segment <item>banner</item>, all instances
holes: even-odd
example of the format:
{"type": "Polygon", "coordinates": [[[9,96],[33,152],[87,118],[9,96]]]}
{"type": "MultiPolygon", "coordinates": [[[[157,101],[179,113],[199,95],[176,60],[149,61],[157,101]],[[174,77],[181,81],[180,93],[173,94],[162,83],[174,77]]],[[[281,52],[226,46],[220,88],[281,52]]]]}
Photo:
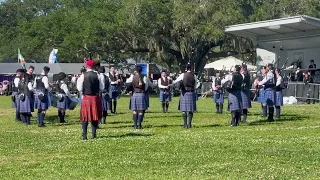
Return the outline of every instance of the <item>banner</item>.
{"type": "Polygon", "coordinates": [[[49,60],[49,64],[56,63],[58,63],[57,52],[58,54],[58,49],[53,49],[51,53],[50,52],[49,60]]]}

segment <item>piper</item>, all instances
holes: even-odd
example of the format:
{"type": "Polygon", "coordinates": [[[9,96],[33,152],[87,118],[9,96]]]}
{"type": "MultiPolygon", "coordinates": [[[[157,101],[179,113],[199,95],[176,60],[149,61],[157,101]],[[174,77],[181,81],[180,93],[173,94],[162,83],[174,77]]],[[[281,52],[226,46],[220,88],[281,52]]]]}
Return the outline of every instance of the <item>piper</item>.
{"type": "Polygon", "coordinates": [[[166,76],[168,75],[164,69],[161,73],[161,78],[158,79],[158,86],[160,90],[160,98],[159,96],[160,101],[162,104],[162,112],[164,113],[168,113],[169,105],[169,104],[172,99],[171,89],[170,85],[172,82],[171,78],[166,76]]]}
{"type": "Polygon", "coordinates": [[[98,74],[98,73],[93,71],[93,68],[95,64],[93,60],[90,60],[86,61],[86,72],[85,72],[79,77],[77,86],[77,90],[82,93],[83,96],[82,101],[80,113],[80,119],[82,126],[82,138],[83,140],[87,140],[87,128],[90,121],[91,123],[92,133],[92,137],[93,139],[97,137],[97,132],[99,120],[102,118],[102,110],[100,96],[100,92],[102,92],[104,88],[104,86],[98,74]]]}
{"type": "Polygon", "coordinates": [[[182,111],[182,115],[184,123],[184,128],[191,128],[192,126],[193,115],[196,110],[197,110],[196,103],[196,95],[197,79],[193,72],[192,73],[192,68],[190,64],[189,63],[186,67],[186,72],[181,74],[180,75],[172,84],[173,85],[179,82],[181,83],[181,87],[180,85],[181,91],[180,100],[178,110],[182,111]]]}

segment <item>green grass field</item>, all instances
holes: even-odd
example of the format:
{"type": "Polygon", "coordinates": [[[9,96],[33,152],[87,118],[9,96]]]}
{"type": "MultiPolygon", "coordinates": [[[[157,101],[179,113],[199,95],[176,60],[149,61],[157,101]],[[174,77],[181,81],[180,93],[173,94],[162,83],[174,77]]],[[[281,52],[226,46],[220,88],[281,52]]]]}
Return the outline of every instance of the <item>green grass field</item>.
{"type": "Polygon", "coordinates": [[[260,117],[260,107],[256,102],[250,111],[249,122],[238,127],[228,127],[230,120],[230,115],[226,112],[222,115],[215,115],[212,99],[198,100],[198,111],[194,116],[194,128],[185,130],[182,126],[182,119],[177,109],[178,98],[175,98],[170,107],[170,114],[161,114],[161,106],[157,98],[151,98],[151,108],[145,117],[144,130],[133,130],[131,113],[128,109],[128,98],[121,98],[118,107],[118,115],[108,117],[107,125],[102,125],[98,132],[98,139],[85,141],[81,141],[81,127],[79,123],[79,107],[74,111],[67,111],[67,125],[58,124],[56,109],[49,109],[47,117],[47,127],[38,129],[34,116],[31,126],[26,126],[14,121],[14,111],[11,107],[11,101],[9,97],[0,97],[0,179],[320,179],[320,105],[306,105],[284,106],[282,113],[284,118],[270,124],[260,117]]]}

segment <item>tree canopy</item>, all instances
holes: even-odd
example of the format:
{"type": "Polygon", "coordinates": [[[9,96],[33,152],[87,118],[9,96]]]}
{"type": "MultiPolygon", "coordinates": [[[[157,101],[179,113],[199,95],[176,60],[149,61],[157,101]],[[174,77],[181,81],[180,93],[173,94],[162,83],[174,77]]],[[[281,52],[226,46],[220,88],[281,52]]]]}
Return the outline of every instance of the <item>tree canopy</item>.
{"type": "Polygon", "coordinates": [[[94,59],[110,62],[116,62],[128,58],[146,58],[150,56],[153,61],[171,68],[178,68],[189,62],[195,65],[197,71],[201,70],[209,59],[231,55],[243,56],[250,60],[254,60],[254,48],[249,40],[225,34],[224,29],[227,25],[298,15],[308,15],[320,18],[320,0],[188,0],[88,0],[8,0],[0,4],[0,60],[16,57],[18,47],[25,58],[36,59],[40,62],[46,62],[53,47],[59,49],[58,55],[60,62],[80,62],[91,54],[94,59]]]}

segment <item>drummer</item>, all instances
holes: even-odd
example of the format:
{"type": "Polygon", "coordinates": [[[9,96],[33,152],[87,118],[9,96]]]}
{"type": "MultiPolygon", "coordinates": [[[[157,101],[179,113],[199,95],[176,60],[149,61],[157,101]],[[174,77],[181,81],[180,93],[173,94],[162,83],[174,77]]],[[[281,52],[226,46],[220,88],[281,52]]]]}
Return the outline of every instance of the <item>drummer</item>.
{"type": "Polygon", "coordinates": [[[48,74],[50,70],[50,68],[46,66],[45,66],[42,71],[41,75],[37,76],[34,83],[34,87],[36,92],[35,95],[35,101],[34,105],[37,110],[38,108],[38,126],[41,127],[45,127],[44,121],[46,110],[48,109],[49,105],[49,91],[50,89],[48,81],[48,74]]]}
{"type": "Polygon", "coordinates": [[[60,121],[60,123],[67,123],[65,120],[65,115],[66,111],[68,108],[70,104],[71,100],[71,95],[68,89],[66,78],[67,76],[64,72],[60,72],[58,75],[57,84],[56,82],[58,92],[60,97],[60,98],[57,103],[58,112],[58,116],[60,121]]]}
{"type": "Polygon", "coordinates": [[[17,121],[21,121],[21,118],[19,110],[19,104],[20,100],[19,102],[18,87],[19,83],[23,75],[24,72],[25,74],[25,69],[19,69],[15,72],[17,73],[14,79],[13,89],[12,98],[12,107],[16,109],[16,119],[17,121]]]}
{"type": "Polygon", "coordinates": [[[32,104],[33,102],[31,98],[33,89],[32,84],[31,78],[30,77],[27,73],[23,73],[19,82],[18,85],[19,104],[18,109],[19,113],[21,114],[22,122],[27,125],[30,125],[30,120],[31,114],[33,110],[33,106],[32,104]]]}

